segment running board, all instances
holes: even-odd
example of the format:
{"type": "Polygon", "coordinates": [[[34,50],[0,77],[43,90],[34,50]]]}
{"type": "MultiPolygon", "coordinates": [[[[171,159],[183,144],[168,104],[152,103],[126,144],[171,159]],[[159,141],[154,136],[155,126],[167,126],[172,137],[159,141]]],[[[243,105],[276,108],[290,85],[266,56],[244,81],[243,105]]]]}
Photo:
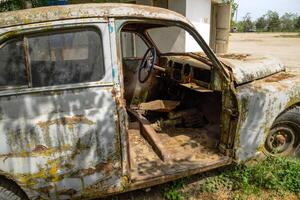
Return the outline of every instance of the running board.
{"type": "Polygon", "coordinates": [[[218,158],[218,160],[206,162],[199,163],[189,164],[184,167],[184,166],[179,170],[174,170],[170,164],[170,170],[165,171],[163,172],[159,175],[154,176],[150,174],[146,176],[137,176],[131,177],[131,182],[132,180],[131,188],[128,190],[133,190],[143,188],[150,187],[154,185],[160,184],[177,179],[197,174],[205,172],[225,166],[229,165],[232,163],[232,159],[230,157],[225,156],[218,158]]]}

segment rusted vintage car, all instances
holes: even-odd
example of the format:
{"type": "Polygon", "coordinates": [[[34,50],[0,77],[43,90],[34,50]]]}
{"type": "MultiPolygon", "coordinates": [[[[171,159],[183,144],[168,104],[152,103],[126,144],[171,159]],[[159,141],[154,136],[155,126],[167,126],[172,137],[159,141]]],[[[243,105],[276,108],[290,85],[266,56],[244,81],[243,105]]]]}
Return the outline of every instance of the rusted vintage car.
{"type": "Polygon", "coordinates": [[[90,199],[151,186],[233,163],[240,163],[267,155],[276,156],[280,155],[293,156],[298,155],[300,116],[299,110],[300,94],[300,75],[287,73],[283,65],[276,59],[264,56],[231,54],[216,56],[189,21],[179,14],[165,9],[126,4],[86,4],[57,7],[49,7],[10,12],[0,14],[0,175],[0,199],[90,199]]]}

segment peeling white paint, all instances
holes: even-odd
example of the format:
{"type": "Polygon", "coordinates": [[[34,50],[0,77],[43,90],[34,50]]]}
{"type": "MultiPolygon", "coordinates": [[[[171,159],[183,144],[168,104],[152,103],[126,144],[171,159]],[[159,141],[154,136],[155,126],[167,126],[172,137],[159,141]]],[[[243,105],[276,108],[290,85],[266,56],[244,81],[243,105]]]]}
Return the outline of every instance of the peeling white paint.
{"type": "Polygon", "coordinates": [[[262,152],[265,140],[276,118],[285,110],[296,103],[300,101],[300,74],[288,74],[283,72],[283,73],[276,74],[267,78],[250,83],[237,88],[237,96],[239,104],[240,115],[238,127],[236,133],[235,141],[236,159],[239,161],[245,161],[256,156],[257,154],[262,152]]]}
{"type": "Polygon", "coordinates": [[[246,55],[233,54],[233,58],[228,57],[227,59],[225,54],[222,60],[226,65],[228,65],[232,71],[234,77],[237,84],[241,84],[245,83],[265,77],[276,73],[285,70],[285,68],[281,62],[276,58],[270,56],[266,56],[246,55]],[[241,56],[241,58],[238,57],[241,56]]]}
{"type": "Polygon", "coordinates": [[[185,17],[180,14],[170,10],[156,7],[145,6],[139,5],[125,4],[103,3],[99,4],[83,4],[60,6],[53,6],[28,9],[16,11],[6,12],[0,13],[0,27],[4,27],[20,25],[59,20],[68,19],[82,18],[103,17],[127,17],[143,18],[160,19],[184,22],[192,26],[193,26],[185,17]]]}

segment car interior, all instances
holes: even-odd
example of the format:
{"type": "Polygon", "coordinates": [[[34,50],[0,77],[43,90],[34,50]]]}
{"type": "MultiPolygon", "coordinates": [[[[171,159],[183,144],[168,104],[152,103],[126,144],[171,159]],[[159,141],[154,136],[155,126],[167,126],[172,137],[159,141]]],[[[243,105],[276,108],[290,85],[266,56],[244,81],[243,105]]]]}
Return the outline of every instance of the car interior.
{"type": "Polygon", "coordinates": [[[222,105],[222,93],[210,89],[212,64],[208,58],[204,56],[200,49],[186,47],[184,42],[190,39],[184,34],[189,33],[179,27],[147,23],[131,23],[124,26],[121,31],[122,62],[124,75],[124,96],[126,103],[129,123],[128,134],[128,155],[130,163],[130,175],[132,181],[139,181],[195,169],[214,165],[226,159],[218,150],[221,130],[220,126],[222,105]],[[199,53],[190,53],[190,49],[199,53]]]}

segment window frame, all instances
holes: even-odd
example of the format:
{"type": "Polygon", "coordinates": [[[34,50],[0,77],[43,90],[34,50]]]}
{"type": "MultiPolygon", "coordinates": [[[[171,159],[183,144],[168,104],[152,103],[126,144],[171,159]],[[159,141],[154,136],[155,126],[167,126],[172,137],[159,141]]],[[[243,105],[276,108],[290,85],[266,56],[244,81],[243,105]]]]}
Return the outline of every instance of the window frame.
{"type": "Polygon", "coordinates": [[[62,29],[52,30],[45,32],[39,32],[31,34],[27,34],[23,36],[25,53],[25,57],[27,60],[28,68],[29,80],[30,80],[29,84],[29,88],[30,88],[53,87],[63,85],[74,85],[88,83],[98,82],[102,80],[105,75],[106,71],[105,63],[104,58],[104,51],[103,38],[101,32],[94,28],[89,26],[85,27],[69,28],[62,29]],[[90,81],[74,83],[59,84],[50,86],[38,86],[34,87],[33,85],[32,78],[33,80],[32,73],[32,67],[29,49],[30,44],[29,43],[29,39],[41,36],[47,36],[47,33],[49,33],[49,37],[51,35],[57,34],[72,33],[84,32],[87,31],[92,31],[96,33],[100,38],[101,45],[102,51],[100,52],[102,55],[103,60],[102,63],[103,65],[101,70],[103,70],[103,74],[102,74],[100,79],[96,81],[90,81]]]}
{"type": "Polygon", "coordinates": [[[14,39],[21,38],[21,41],[23,41],[25,54],[24,53],[26,71],[30,71],[30,78],[31,78],[29,54],[29,50],[28,41],[26,41],[26,37],[36,35],[34,34],[39,34],[43,35],[47,32],[58,32],[60,33],[65,31],[76,30],[80,30],[91,29],[101,36],[103,52],[103,69],[104,73],[101,80],[97,81],[84,82],[80,83],[61,84],[61,85],[50,86],[32,87],[32,81],[27,79],[28,85],[20,87],[21,86],[13,87],[8,86],[6,87],[1,87],[0,96],[16,95],[20,94],[29,93],[60,90],[77,89],[102,86],[106,87],[109,86],[113,86],[113,76],[111,72],[111,53],[110,38],[109,25],[107,20],[99,18],[95,19],[91,19],[81,20],[79,24],[77,20],[71,20],[61,21],[57,21],[53,22],[52,26],[49,26],[49,23],[40,23],[32,25],[18,26],[10,28],[5,32],[0,35],[0,47],[6,43],[14,39]]]}

